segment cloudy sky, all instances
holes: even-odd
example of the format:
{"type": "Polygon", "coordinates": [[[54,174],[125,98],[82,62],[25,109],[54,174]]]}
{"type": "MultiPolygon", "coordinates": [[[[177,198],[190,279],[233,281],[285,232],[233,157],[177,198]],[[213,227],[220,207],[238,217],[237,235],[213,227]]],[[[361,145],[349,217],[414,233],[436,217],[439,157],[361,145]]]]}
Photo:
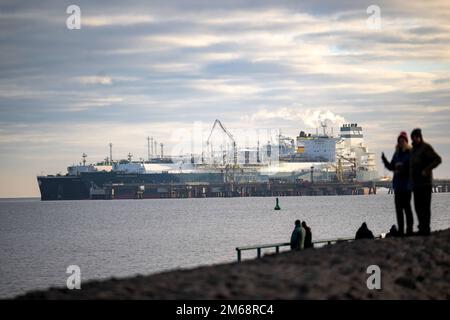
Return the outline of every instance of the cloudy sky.
{"type": "MultiPolygon", "coordinates": [[[[0,197],[39,196],[36,174],[64,172],[67,165],[80,161],[80,155],[85,152],[91,162],[101,160],[108,154],[108,143],[113,142],[115,156],[125,158],[129,151],[137,158],[146,156],[146,137],[151,136],[171,147],[179,142],[176,131],[200,123],[207,129],[217,117],[230,128],[276,128],[293,136],[305,128],[313,130],[315,118],[325,115],[336,128],[343,120],[363,125],[369,149],[379,155],[382,150],[391,156],[398,131],[422,127],[425,137],[442,156],[444,163],[435,171],[437,177],[450,177],[450,128],[450,1],[328,1],[214,1],[38,1],[1,0],[0,8],[0,197]],[[71,3],[81,7],[81,30],[68,30],[66,9],[71,3]],[[375,29],[367,21],[370,15],[365,11],[373,3],[381,9],[381,28],[375,29]]],[[[380,175],[386,173],[379,164],[380,175]]]]}

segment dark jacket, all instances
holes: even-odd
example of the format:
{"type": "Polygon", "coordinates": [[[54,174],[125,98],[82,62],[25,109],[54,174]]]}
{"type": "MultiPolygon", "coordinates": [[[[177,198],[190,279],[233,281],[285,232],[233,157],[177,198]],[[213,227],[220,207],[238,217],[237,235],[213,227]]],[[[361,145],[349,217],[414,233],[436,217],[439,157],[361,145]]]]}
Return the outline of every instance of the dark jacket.
{"type": "Polygon", "coordinates": [[[355,236],[355,239],[374,239],[374,235],[373,234],[367,227],[368,226],[362,225],[358,230],[355,236]]]}
{"type": "Polygon", "coordinates": [[[305,237],[304,244],[304,248],[309,248],[313,247],[312,242],[312,235],[311,228],[309,227],[304,227],[305,231],[305,237]]]}
{"type": "Polygon", "coordinates": [[[296,250],[304,249],[302,248],[303,244],[302,241],[304,238],[304,229],[300,226],[296,227],[295,227],[291,235],[290,244],[291,249],[296,250]]]}
{"type": "Polygon", "coordinates": [[[387,169],[394,172],[392,184],[394,190],[399,191],[407,191],[411,190],[410,177],[410,150],[408,149],[404,151],[398,148],[397,149],[393,156],[391,161],[389,163],[384,157],[383,160],[384,164],[387,169]]]}
{"type": "Polygon", "coordinates": [[[439,165],[442,161],[441,157],[435,152],[431,145],[425,142],[423,142],[418,145],[414,145],[411,152],[410,169],[410,176],[411,182],[413,187],[431,186],[433,181],[432,170],[439,165]],[[423,175],[424,170],[426,174],[423,175]]]}

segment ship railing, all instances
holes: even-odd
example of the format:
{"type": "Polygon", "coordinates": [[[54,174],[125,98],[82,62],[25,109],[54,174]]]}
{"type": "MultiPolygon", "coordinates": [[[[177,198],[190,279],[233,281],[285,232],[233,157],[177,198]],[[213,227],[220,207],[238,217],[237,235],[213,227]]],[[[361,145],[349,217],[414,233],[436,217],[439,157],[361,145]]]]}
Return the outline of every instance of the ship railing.
{"type": "MultiPolygon", "coordinates": [[[[283,242],[281,243],[277,243],[257,245],[247,246],[236,247],[237,256],[237,260],[239,263],[242,259],[242,251],[246,251],[255,250],[257,251],[257,258],[262,258],[262,249],[275,248],[275,254],[280,254],[280,248],[285,247],[290,247],[290,242],[283,242]]],[[[325,239],[317,240],[312,242],[314,248],[320,245],[329,245],[340,242],[346,242],[355,240],[355,238],[337,238],[333,239],[325,239]]],[[[383,237],[380,235],[375,237],[375,239],[379,239],[383,237]]]]}

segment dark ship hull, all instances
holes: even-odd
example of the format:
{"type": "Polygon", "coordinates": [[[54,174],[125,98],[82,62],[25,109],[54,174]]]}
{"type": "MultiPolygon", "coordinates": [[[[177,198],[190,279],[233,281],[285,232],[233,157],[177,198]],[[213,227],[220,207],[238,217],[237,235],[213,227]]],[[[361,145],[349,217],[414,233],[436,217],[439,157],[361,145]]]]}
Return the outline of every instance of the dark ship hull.
{"type": "Polygon", "coordinates": [[[202,183],[207,184],[223,184],[225,176],[221,173],[148,173],[138,174],[111,172],[86,172],[75,176],[67,175],[63,176],[59,175],[55,176],[41,176],[37,177],[42,200],[76,200],[99,199],[125,199],[148,198],[168,198],[173,186],[181,185],[186,187],[190,184],[202,183]]]}

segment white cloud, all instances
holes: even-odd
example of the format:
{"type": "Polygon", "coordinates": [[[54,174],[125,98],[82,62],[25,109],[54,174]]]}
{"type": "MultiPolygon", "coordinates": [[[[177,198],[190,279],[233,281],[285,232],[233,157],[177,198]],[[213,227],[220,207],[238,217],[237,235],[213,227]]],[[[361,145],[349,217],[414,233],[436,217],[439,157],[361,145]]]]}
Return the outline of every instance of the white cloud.
{"type": "MultiPolygon", "coordinates": [[[[242,118],[243,121],[248,121],[255,122],[271,120],[275,124],[278,120],[293,121],[300,124],[300,123],[309,128],[315,128],[320,127],[321,123],[325,123],[330,126],[339,126],[346,122],[346,119],[342,116],[338,115],[327,109],[317,109],[305,108],[300,105],[293,107],[283,107],[270,110],[266,108],[259,109],[258,111],[250,115],[247,115],[242,118]]],[[[302,127],[299,124],[298,127],[302,127]]]]}
{"type": "Polygon", "coordinates": [[[82,84],[96,84],[107,85],[111,85],[113,82],[112,78],[107,76],[80,76],[82,77],[77,77],[76,80],[77,81],[82,84]]]}
{"type": "Polygon", "coordinates": [[[73,78],[73,80],[79,83],[84,85],[91,84],[110,85],[117,82],[123,82],[138,81],[139,79],[138,77],[124,76],[114,76],[114,77],[102,75],[90,75],[88,76],[81,76],[73,78]]]}
{"type": "Polygon", "coordinates": [[[247,83],[230,79],[229,80],[223,79],[211,79],[207,80],[206,79],[202,80],[197,80],[191,81],[190,86],[195,89],[224,95],[233,96],[242,96],[253,95],[261,91],[261,88],[254,84],[247,83]]]}
{"type": "Polygon", "coordinates": [[[134,25],[138,24],[151,23],[155,21],[155,17],[148,15],[123,15],[113,14],[111,15],[100,15],[96,16],[82,15],[82,26],[94,27],[117,26],[127,26],[134,25]]]}
{"type": "Polygon", "coordinates": [[[93,108],[103,107],[110,106],[116,103],[119,103],[124,101],[124,97],[114,96],[108,96],[110,97],[89,98],[82,100],[84,101],[77,102],[65,107],[64,111],[72,112],[76,112],[86,110],[93,108]]]}
{"type": "Polygon", "coordinates": [[[146,36],[144,41],[148,41],[150,45],[159,46],[163,45],[171,47],[205,47],[222,42],[227,39],[225,37],[215,34],[197,34],[177,35],[165,34],[167,35],[162,35],[146,36]]]}

